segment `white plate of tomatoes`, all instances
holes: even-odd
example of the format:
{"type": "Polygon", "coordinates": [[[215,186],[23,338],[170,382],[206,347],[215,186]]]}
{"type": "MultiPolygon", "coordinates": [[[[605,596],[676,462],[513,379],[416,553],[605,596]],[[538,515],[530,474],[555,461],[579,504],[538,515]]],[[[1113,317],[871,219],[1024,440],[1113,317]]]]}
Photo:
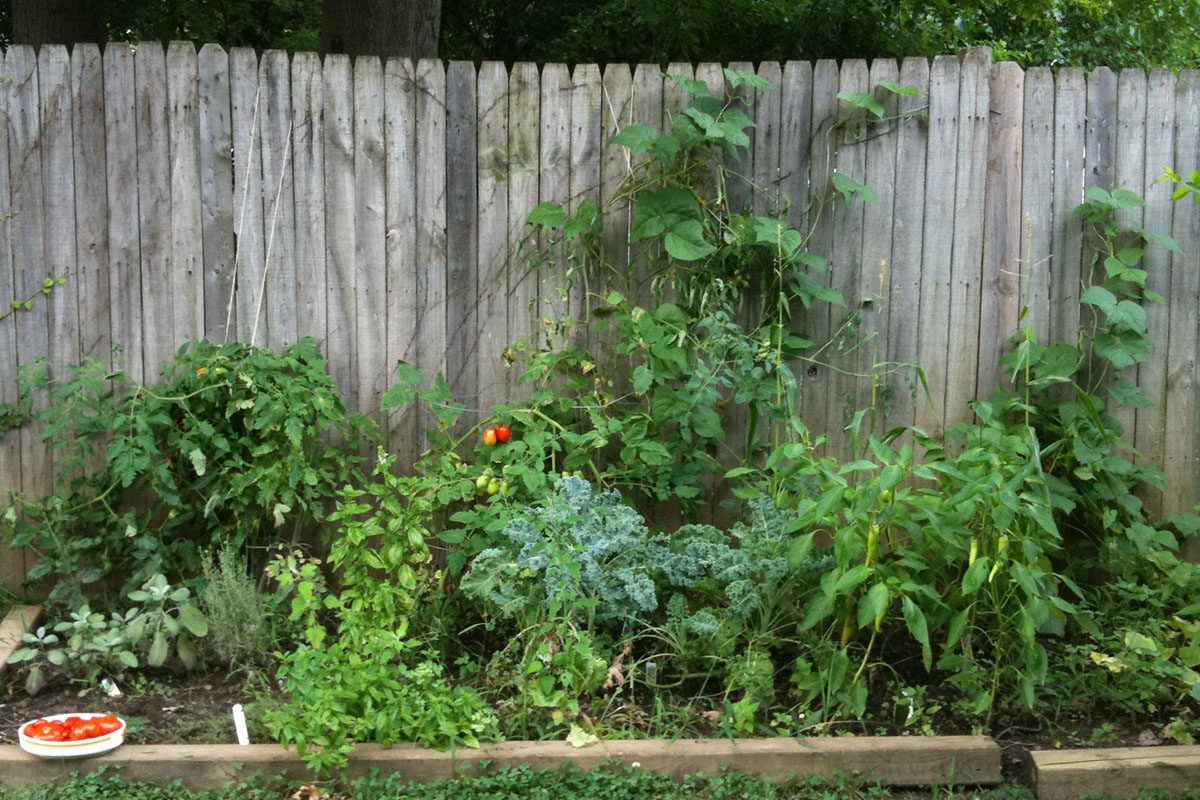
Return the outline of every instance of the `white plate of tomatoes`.
{"type": "Polygon", "coordinates": [[[34,755],[52,758],[71,758],[95,755],[113,750],[124,742],[126,727],[125,721],[111,714],[80,713],[52,715],[25,723],[18,729],[19,742],[22,749],[34,755]]]}

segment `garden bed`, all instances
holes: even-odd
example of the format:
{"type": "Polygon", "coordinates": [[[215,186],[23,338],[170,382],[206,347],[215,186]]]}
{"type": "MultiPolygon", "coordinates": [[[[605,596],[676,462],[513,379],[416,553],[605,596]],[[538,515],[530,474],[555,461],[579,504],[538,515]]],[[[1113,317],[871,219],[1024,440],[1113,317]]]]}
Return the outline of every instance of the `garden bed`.
{"type": "MultiPolygon", "coordinates": [[[[630,350],[578,349],[573,321],[551,324],[545,343],[507,350],[510,363],[527,359],[527,399],[483,412],[460,405],[447,381],[402,361],[378,411],[420,420],[428,449],[414,465],[373,446],[376,427],[348,410],[312,339],[278,352],[239,343],[186,346],[154,387],[92,361],[62,379],[31,371],[21,389],[63,399],[39,417],[74,476],[49,497],[15,497],[0,515],[0,535],[41,555],[29,575],[47,585],[47,621],[21,638],[0,715],[6,727],[57,711],[110,710],[131,721],[130,746],[86,765],[125,764],[134,776],[224,781],[252,771],[327,776],[376,768],[441,778],[467,764],[625,761],[674,774],[728,764],[756,774],[855,772],[884,783],[946,785],[1031,777],[1029,750],[1075,745],[1192,743],[1200,733],[1200,567],[1179,559],[1180,542],[1200,532],[1200,514],[1174,514],[1162,521],[1137,498],[1162,475],[1134,461],[1110,412],[1146,406],[1136,388],[1114,374],[1140,360],[1151,345],[1144,328],[1145,270],[1133,269],[1154,239],[1112,221],[1143,202],[1128,192],[1093,190],[1077,211],[1094,232],[1108,277],[1080,300],[1095,321],[1096,352],[1073,341],[1044,347],[1031,327],[1021,330],[1002,366],[1012,385],[971,406],[975,419],[933,437],[918,429],[876,431],[877,393],[848,426],[854,445],[844,450],[807,427],[790,362],[809,344],[789,332],[792,307],[845,300],[804,273],[803,235],[775,219],[725,213],[722,193],[706,201],[672,167],[680,139],[662,139],[643,188],[632,191],[641,240],[685,224],[695,241],[667,239],[663,290],[680,300],[644,309],[614,289],[580,325],[609,328],[630,350]],[[253,699],[251,741],[291,745],[232,746],[229,706],[253,699]],[[752,329],[739,324],[749,287],[765,301],[752,329]],[[948,742],[986,750],[986,769],[948,742]],[[930,741],[896,734],[992,734],[930,741]],[[84,474],[99,446],[110,454],[102,469],[84,474]],[[728,288],[696,293],[695,274],[728,288]],[[761,287],[741,269],[764,267],[761,287]],[[677,509],[679,519],[662,525],[661,508],[677,509]],[[410,742],[384,751],[365,742],[410,742]],[[115,681],[124,698],[99,691],[115,681]]],[[[584,263],[593,256],[598,220],[541,205],[529,222],[584,263]]],[[[718,126],[682,130],[718,165],[745,125],[737,115],[718,126]]],[[[11,781],[64,774],[71,765],[37,763],[10,749],[11,781]]],[[[688,79],[695,114],[715,119],[729,108],[688,79]]],[[[635,128],[620,141],[643,153],[649,132],[635,128]]],[[[882,382],[886,363],[851,365],[882,382]]],[[[813,352],[847,345],[839,334],[813,352]]]]}

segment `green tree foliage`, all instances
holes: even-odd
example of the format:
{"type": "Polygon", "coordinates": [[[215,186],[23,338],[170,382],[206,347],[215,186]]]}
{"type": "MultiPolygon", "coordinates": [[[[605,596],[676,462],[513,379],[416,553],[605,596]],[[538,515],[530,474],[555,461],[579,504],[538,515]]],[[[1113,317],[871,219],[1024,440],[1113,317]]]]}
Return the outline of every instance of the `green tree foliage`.
{"type": "MultiPolygon", "coordinates": [[[[261,49],[318,50],[322,8],[322,0],[123,0],[106,4],[106,19],[110,41],[149,41],[190,40],[199,45],[213,41],[225,47],[243,46],[261,49]]],[[[0,5],[0,43],[7,45],[12,41],[13,27],[8,3],[0,5]]]]}
{"type": "Polygon", "coordinates": [[[1017,0],[851,0],[696,0],[684,6],[670,0],[603,0],[584,4],[575,0],[528,0],[522,4],[503,0],[446,0],[444,6],[442,56],[456,58],[584,62],[637,62],[771,60],[932,55],[951,53],[964,46],[993,45],[998,58],[1012,58],[1027,66],[1035,64],[1127,67],[1146,66],[1192,67],[1200,63],[1200,8],[1198,0],[1017,0]]]}

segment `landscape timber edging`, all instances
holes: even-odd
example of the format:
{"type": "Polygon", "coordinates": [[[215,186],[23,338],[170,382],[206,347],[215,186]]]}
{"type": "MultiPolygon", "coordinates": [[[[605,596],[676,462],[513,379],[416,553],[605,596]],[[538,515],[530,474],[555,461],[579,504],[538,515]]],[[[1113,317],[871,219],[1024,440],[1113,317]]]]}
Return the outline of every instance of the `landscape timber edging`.
{"type": "Polygon", "coordinates": [[[11,608],[6,616],[0,623],[0,675],[3,675],[9,657],[20,645],[22,635],[28,630],[32,629],[41,613],[41,606],[18,605],[11,608]]]}
{"type": "Polygon", "coordinates": [[[1038,800],[1068,800],[1089,794],[1100,794],[1115,798],[1134,798],[1144,789],[1153,788],[1182,791],[1200,784],[1200,745],[1047,750],[1032,752],[1034,782],[1038,800]]]}
{"type": "MultiPolygon", "coordinates": [[[[838,737],[798,739],[619,740],[576,748],[564,742],[515,741],[443,753],[415,745],[359,745],[351,755],[349,777],[365,775],[374,770],[409,780],[428,781],[480,773],[484,761],[493,769],[527,764],[535,768],[557,767],[566,761],[586,770],[614,760],[678,777],[698,773],[714,774],[722,767],[775,780],[806,775],[829,777],[835,772],[896,786],[997,784],[1001,779],[1000,747],[987,736],[949,736],[945,737],[838,737]]],[[[109,753],[91,758],[54,760],[33,757],[14,745],[0,747],[0,789],[61,780],[71,773],[118,767],[124,780],[170,783],[178,779],[190,790],[214,789],[258,774],[279,775],[298,781],[311,779],[312,774],[296,754],[275,744],[251,745],[124,745],[109,753]]]]}

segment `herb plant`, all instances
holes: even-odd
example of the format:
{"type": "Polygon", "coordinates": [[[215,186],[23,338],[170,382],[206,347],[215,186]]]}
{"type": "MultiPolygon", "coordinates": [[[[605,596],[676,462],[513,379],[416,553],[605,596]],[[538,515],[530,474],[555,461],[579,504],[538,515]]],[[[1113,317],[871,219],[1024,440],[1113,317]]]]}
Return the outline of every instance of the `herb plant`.
{"type": "Polygon", "coordinates": [[[22,646],[12,653],[8,663],[32,662],[24,683],[29,694],[36,694],[45,683],[47,665],[60,671],[70,679],[91,685],[104,676],[119,676],[142,665],[161,667],[167,662],[173,644],[178,660],[188,668],[197,663],[195,639],[208,634],[207,620],[192,601],[192,595],[186,587],[169,585],[162,574],[150,578],[141,588],[127,594],[131,603],[126,610],[106,615],[94,612],[86,602],[73,610],[66,619],[53,625],[51,633],[44,626],[22,635],[22,646]]]}
{"type": "Polygon", "coordinates": [[[288,554],[276,559],[269,569],[292,596],[291,619],[304,625],[304,640],[293,651],[281,654],[277,676],[290,697],[285,704],[273,704],[264,715],[269,729],[285,744],[294,744],[311,769],[324,772],[344,768],[356,742],[416,742],[442,749],[458,746],[475,746],[491,729],[495,721],[479,694],[466,686],[452,686],[443,675],[443,666],[424,652],[420,640],[406,637],[410,617],[421,597],[438,586],[439,576],[428,569],[427,522],[438,487],[425,478],[396,476],[392,469],[395,459],[380,450],[373,479],[360,488],[344,486],[330,521],[337,524],[327,563],[336,581],[336,591],[330,591],[316,560],[288,554]]]}

